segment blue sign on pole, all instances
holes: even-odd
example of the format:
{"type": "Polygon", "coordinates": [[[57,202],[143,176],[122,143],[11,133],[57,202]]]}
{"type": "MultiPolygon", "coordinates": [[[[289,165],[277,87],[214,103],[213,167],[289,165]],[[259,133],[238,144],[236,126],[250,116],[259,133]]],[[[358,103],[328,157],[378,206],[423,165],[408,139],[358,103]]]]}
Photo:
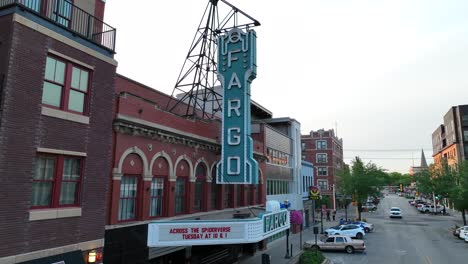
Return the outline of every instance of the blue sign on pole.
{"type": "Polygon", "coordinates": [[[255,31],[251,30],[245,32],[239,29],[235,28],[218,38],[218,77],[222,84],[224,92],[223,99],[223,114],[222,159],[217,165],[217,183],[230,184],[258,184],[258,163],[253,157],[253,141],[251,137],[250,110],[250,85],[252,81],[256,76],[256,36],[255,31]]]}

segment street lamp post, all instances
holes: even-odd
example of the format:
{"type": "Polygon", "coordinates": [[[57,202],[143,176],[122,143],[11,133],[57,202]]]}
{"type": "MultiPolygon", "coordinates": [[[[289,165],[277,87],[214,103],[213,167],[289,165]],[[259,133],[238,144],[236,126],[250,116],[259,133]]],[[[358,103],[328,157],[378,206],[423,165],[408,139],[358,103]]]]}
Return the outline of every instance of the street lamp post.
{"type": "MultiPolygon", "coordinates": [[[[289,259],[291,256],[290,257],[289,246],[289,235],[290,231],[289,227],[286,231],[286,252],[285,259],[289,259]]],[[[288,209],[290,205],[289,201],[287,199],[284,201],[284,205],[287,210],[288,210],[288,209]]]]}
{"type": "Polygon", "coordinates": [[[320,196],[320,209],[321,225],[321,234],[325,233],[323,231],[323,207],[322,200],[322,196],[320,196]]]}

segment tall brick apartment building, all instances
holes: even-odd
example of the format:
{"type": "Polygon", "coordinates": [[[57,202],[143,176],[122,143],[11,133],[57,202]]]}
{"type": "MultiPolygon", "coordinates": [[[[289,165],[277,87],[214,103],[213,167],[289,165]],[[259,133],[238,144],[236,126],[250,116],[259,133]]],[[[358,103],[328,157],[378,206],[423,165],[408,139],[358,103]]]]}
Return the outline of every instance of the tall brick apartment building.
{"type": "Polygon", "coordinates": [[[112,133],[112,116],[115,72],[117,63],[113,58],[114,51],[115,29],[102,22],[104,11],[104,0],[75,0],[71,2],[63,0],[1,0],[0,5],[0,183],[2,187],[0,194],[0,263],[83,263],[90,250],[99,255],[104,245],[104,229],[106,222],[106,198],[109,191],[109,175],[111,171],[112,133]]]}
{"type": "Polygon", "coordinates": [[[442,162],[442,160],[446,160],[449,165],[456,165],[459,161],[468,159],[468,105],[460,105],[458,106],[452,106],[443,118],[443,124],[439,125],[432,135],[433,153],[434,163],[439,166],[442,162]]]}
{"type": "Polygon", "coordinates": [[[331,205],[334,210],[336,209],[336,205],[334,197],[334,187],[336,187],[336,174],[338,170],[342,169],[344,165],[343,158],[343,140],[337,137],[333,129],[326,130],[321,129],[317,131],[311,131],[309,135],[302,135],[301,139],[302,141],[302,159],[314,164],[314,184],[321,189],[321,194],[329,197],[331,201],[331,205]]]}

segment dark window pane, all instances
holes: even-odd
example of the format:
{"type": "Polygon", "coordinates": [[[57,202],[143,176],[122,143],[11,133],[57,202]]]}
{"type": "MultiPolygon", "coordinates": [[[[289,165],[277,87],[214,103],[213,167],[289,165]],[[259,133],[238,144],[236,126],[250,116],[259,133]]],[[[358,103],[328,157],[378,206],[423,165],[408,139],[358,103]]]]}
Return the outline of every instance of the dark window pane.
{"type": "Polygon", "coordinates": [[[180,214],[185,212],[185,186],[186,182],[185,179],[179,178],[178,177],[176,181],[175,200],[176,198],[175,205],[175,212],[176,214],[180,214]]]}
{"type": "Polygon", "coordinates": [[[80,159],[74,158],[66,158],[64,159],[63,172],[63,180],[79,180],[80,178],[80,159]]]}
{"type": "Polygon", "coordinates": [[[203,182],[201,181],[196,181],[195,184],[195,193],[193,209],[196,211],[200,211],[201,209],[202,198],[203,186],[203,182]]]}
{"type": "Polygon", "coordinates": [[[152,179],[151,188],[151,197],[150,212],[150,216],[153,217],[158,216],[162,216],[163,199],[164,185],[164,179],[162,178],[154,178],[152,179]]]}
{"type": "Polygon", "coordinates": [[[60,199],[59,204],[62,205],[68,205],[77,204],[76,200],[77,182],[62,182],[61,186],[60,195],[60,199]]]}
{"type": "Polygon", "coordinates": [[[34,206],[48,206],[51,204],[52,182],[33,182],[33,189],[31,205],[34,206]]]}
{"type": "Polygon", "coordinates": [[[131,176],[123,176],[121,180],[120,200],[119,203],[119,220],[128,220],[135,219],[136,206],[137,192],[137,177],[131,176]]]}

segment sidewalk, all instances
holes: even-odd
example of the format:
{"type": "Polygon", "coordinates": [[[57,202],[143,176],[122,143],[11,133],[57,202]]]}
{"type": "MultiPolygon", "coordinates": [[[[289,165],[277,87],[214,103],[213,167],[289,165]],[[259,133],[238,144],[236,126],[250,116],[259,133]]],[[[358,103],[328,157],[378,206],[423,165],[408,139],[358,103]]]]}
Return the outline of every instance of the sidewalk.
{"type": "MultiPolygon", "coordinates": [[[[243,264],[262,264],[262,254],[268,254],[271,259],[271,264],[285,264],[292,263],[293,258],[289,259],[285,258],[286,252],[286,236],[285,236],[272,242],[267,245],[267,249],[263,251],[257,251],[255,255],[239,261],[238,263],[243,264]]],[[[292,256],[295,257],[299,256],[302,253],[300,240],[301,234],[299,233],[293,235],[290,231],[289,240],[290,246],[292,243],[292,256]]],[[[324,215],[323,230],[325,230],[330,227],[338,225],[340,217],[344,218],[345,212],[344,208],[337,211],[335,221],[326,221],[326,215],[324,215]]],[[[315,240],[315,236],[313,233],[313,229],[312,224],[310,227],[302,231],[302,243],[308,240],[315,240]]],[[[348,218],[355,218],[356,212],[355,207],[350,205],[348,208],[348,218]]],[[[319,227],[319,233],[320,231],[320,221],[315,225],[319,227]]],[[[323,235],[317,233],[317,240],[323,235]]],[[[317,219],[320,220],[320,213],[317,219]]]]}

